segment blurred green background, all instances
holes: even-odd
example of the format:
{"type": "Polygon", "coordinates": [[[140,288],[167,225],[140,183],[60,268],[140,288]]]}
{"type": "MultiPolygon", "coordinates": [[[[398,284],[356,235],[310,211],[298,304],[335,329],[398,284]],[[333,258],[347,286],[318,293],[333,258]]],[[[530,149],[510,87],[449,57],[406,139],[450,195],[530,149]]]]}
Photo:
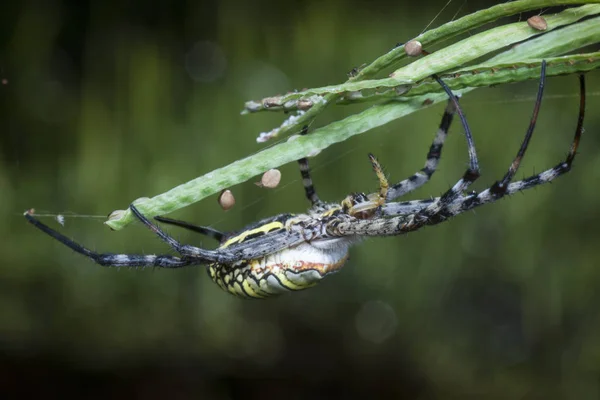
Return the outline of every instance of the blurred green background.
{"type": "MultiPolygon", "coordinates": [[[[64,228],[49,217],[42,220],[93,249],[118,253],[170,253],[169,249],[139,224],[112,233],[99,218],[69,218],[69,214],[103,216],[139,197],[151,196],[264,148],[254,138],[283,121],[281,113],[240,115],[244,101],[291,90],[343,82],[347,72],[420,33],[447,2],[339,1],[249,2],[237,1],[57,1],[4,2],[0,22],[0,188],[0,393],[91,398],[344,398],[355,397],[412,398],[600,398],[600,115],[600,72],[589,73],[586,131],[573,172],[552,184],[461,216],[448,223],[397,238],[371,239],[354,248],[344,270],[313,289],[264,301],[244,301],[226,294],[211,282],[202,267],[172,271],[101,268],[29,226],[21,215],[24,210],[67,215],[64,228]]],[[[420,169],[444,108],[441,104],[334,146],[311,159],[316,187],[323,199],[336,201],[353,191],[370,191],[378,187],[366,154],[376,153],[394,182],[420,169]]],[[[537,82],[476,90],[462,100],[477,142],[483,175],[475,188],[482,189],[504,174],[527,128],[537,82]]],[[[296,164],[283,166],[281,187],[267,192],[250,182],[231,188],[238,202],[234,210],[223,212],[213,197],[170,216],[229,231],[279,212],[301,212],[307,208],[296,164]]],[[[538,125],[519,177],[556,165],[567,153],[577,118],[577,77],[550,78],[538,125]]],[[[440,194],[461,176],[468,162],[461,127],[454,124],[435,179],[410,198],[423,198],[440,194]]],[[[447,6],[433,26],[495,3],[458,0],[447,6]]],[[[318,127],[361,110],[364,106],[332,106],[316,122],[318,127]]],[[[185,242],[211,247],[211,241],[174,228],[169,231],[185,242]]],[[[502,21],[525,20],[531,13],[502,21]]]]}

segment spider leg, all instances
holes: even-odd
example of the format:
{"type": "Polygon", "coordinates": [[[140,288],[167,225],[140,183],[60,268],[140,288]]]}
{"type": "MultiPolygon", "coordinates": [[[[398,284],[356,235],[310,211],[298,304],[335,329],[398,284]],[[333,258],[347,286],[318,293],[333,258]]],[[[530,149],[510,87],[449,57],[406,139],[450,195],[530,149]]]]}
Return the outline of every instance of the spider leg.
{"type": "Polygon", "coordinates": [[[208,250],[189,245],[182,244],[167,234],[156,225],[151,222],[131,203],[130,209],[135,216],[147,227],[157,235],[161,239],[165,242],[174,250],[185,257],[195,258],[197,264],[214,262],[227,263],[235,262],[237,259],[235,255],[229,251],[222,251],[208,250]]]}
{"type": "Polygon", "coordinates": [[[489,188],[479,193],[464,195],[464,189],[459,191],[455,189],[460,182],[439,198],[435,199],[433,204],[419,211],[415,214],[410,214],[410,207],[419,207],[412,202],[408,202],[405,208],[401,207],[402,203],[390,203],[390,211],[396,209],[399,215],[391,218],[379,218],[362,221],[335,221],[326,227],[327,233],[333,236],[366,235],[376,236],[397,235],[418,229],[425,225],[432,225],[440,223],[451,217],[480,205],[493,202],[505,196],[549,182],[570,171],[583,131],[583,125],[585,109],[585,85],[584,76],[580,74],[580,107],[577,126],[569,152],[565,161],[541,173],[517,182],[510,182],[516,173],[532,135],[541,103],[542,95],[545,79],[545,73],[546,63],[542,62],[542,75],[538,91],[538,95],[528,130],[526,135],[516,156],[504,177],[489,188]],[[408,214],[403,213],[408,210],[408,214]]]}
{"type": "Polygon", "coordinates": [[[519,181],[510,183],[516,169],[520,160],[521,150],[511,165],[511,167],[503,179],[475,196],[470,196],[459,201],[450,208],[455,215],[481,205],[493,202],[507,195],[509,195],[549,182],[570,171],[574,159],[578,148],[583,131],[583,125],[585,113],[585,78],[581,74],[579,78],[580,84],[580,106],[577,125],[572,143],[568,154],[566,160],[549,169],[538,174],[519,181]]]}
{"type": "MultiPolygon", "coordinates": [[[[534,131],[542,102],[545,83],[546,62],[542,60],[540,82],[538,88],[537,96],[532,115],[526,134],[519,149],[508,170],[504,176],[500,181],[496,181],[490,188],[485,191],[485,196],[490,196],[495,200],[503,197],[506,193],[509,185],[517,171],[522,161],[534,131]]],[[[450,210],[455,202],[464,203],[467,210],[469,202],[476,202],[479,196],[471,195],[469,196],[458,196],[453,199],[437,212],[438,217],[432,223],[440,222],[456,214],[456,210],[450,210]]]]}
{"type": "Polygon", "coordinates": [[[469,167],[458,182],[441,196],[425,208],[414,214],[406,215],[400,215],[390,218],[379,218],[360,220],[334,220],[325,227],[327,233],[332,236],[351,236],[355,235],[372,236],[383,236],[396,235],[416,230],[424,226],[439,223],[444,216],[441,212],[464,192],[480,175],[479,164],[472,134],[469,126],[456,97],[451,90],[437,75],[433,75],[434,79],[440,84],[447,94],[461,120],[466,138],[469,157],[469,167]]]}
{"type": "Polygon", "coordinates": [[[506,192],[508,183],[513,179],[519,167],[531,139],[537,120],[542,101],[545,82],[546,61],[542,61],[541,70],[541,76],[537,96],[529,126],[524,139],[518,152],[507,172],[501,180],[494,183],[490,189],[495,196],[502,197],[506,192]]]}
{"type": "MultiPolygon", "coordinates": [[[[408,222],[403,226],[402,230],[414,230],[426,225],[433,225],[444,221],[456,214],[449,209],[456,201],[460,202],[462,198],[474,198],[474,196],[462,196],[467,187],[479,176],[479,171],[476,171],[476,175],[473,175],[471,169],[474,163],[471,163],[471,167],[457,184],[441,196],[440,200],[423,210],[419,212],[408,222]]],[[[542,100],[545,83],[546,73],[546,62],[542,60],[540,81],[536,100],[533,113],[525,137],[517,154],[507,172],[501,181],[496,182],[489,190],[498,198],[502,197],[506,192],[508,183],[510,182],[516,173],[526,151],[534,131],[542,100]]],[[[468,131],[468,125],[465,118],[462,121],[466,132],[468,131]]],[[[446,89],[448,87],[436,76],[436,80],[446,89]]],[[[463,115],[457,105],[457,111],[462,119],[463,115]]],[[[469,146],[470,153],[475,148],[470,145],[469,146]]],[[[453,96],[450,91],[449,96],[453,96]]]]}
{"type": "MultiPolygon", "coordinates": [[[[453,103],[462,123],[467,143],[469,158],[469,166],[460,180],[440,197],[439,200],[434,202],[429,206],[416,214],[399,228],[402,231],[409,231],[418,229],[425,225],[431,225],[441,222],[446,219],[443,212],[453,201],[461,196],[472,183],[480,177],[480,169],[473,138],[469,125],[456,97],[451,90],[437,75],[433,75],[434,79],[439,83],[446,92],[453,103]]],[[[542,81],[545,81],[545,61],[542,64],[542,81]]],[[[543,83],[539,86],[543,89],[543,83]]]]}
{"type": "MultiPolygon", "coordinates": [[[[298,160],[299,167],[302,178],[302,182],[304,187],[306,197],[310,202],[312,206],[313,206],[321,202],[316,192],[311,176],[310,172],[310,168],[308,158],[305,157],[298,160]]],[[[301,132],[301,135],[306,135],[308,132],[308,126],[304,126],[301,132]]]]}
{"type": "Polygon", "coordinates": [[[423,210],[433,203],[439,201],[439,197],[427,199],[406,201],[402,202],[395,202],[385,203],[382,207],[382,215],[387,216],[404,216],[418,212],[423,210]]]}
{"type": "Polygon", "coordinates": [[[189,223],[185,221],[177,220],[165,217],[159,216],[155,216],[154,219],[160,222],[177,226],[193,231],[212,238],[220,242],[221,242],[226,235],[222,232],[218,230],[209,227],[201,226],[189,223]]]}
{"type": "Polygon", "coordinates": [[[181,254],[184,258],[190,258],[194,260],[194,264],[216,263],[230,264],[242,260],[257,259],[291,246],[296,245],[305,241],[299,232],[289,232],[283,230],[265,235],[226,247],[222,247],[216,250],[209,250],[181,243],[168,235],[157,226],[151,222],[132,204],[130,208],[133,213],[142,223],[156,234],[161,239],[177,252],[181,254]]]}
{"type": "Polygon", "coordinates": [[[77,243],[65,236],[49,227],[41,222],[32,215],[30,210],[24,213],[24,217],[34,226],[70,248],[78,253],[88,257],[101,266],[130,267],[142,267],[151,266],[165,268],[179,268],[197,263],[193,260],[166,255],[155,255],[123,254],[97,253],[77,243]]]}
{"type": "Polygon", "coordinates": [[[347,202],[348,212],[351,216],[356,216],[363,212],[379,207],[388,208],[388,211],[383,211],[383,215],[390,215],[399,214],[396,210],[396,206],[387,207],[386,201],[390,201],[413,191],[428,182],[435,171],[441,157],[441,152],[451,124],[458,100],[459,99],[455,96],[449,100],[437,133],[428,151],[425,165],[422,169],[406,179],[392,186],[390,186],[381,165],[373,154],[369,154],[369,158],[380,185],[379,193],[373,193],[367,196],[368,201],[362,201],[354,205],[352,194],[343,203],[347,202]]]}
{"type": "Polygon", "coordinates": [[[443,115],[438,130],[427,154],[425,166],[419,171],[408,178],[390,187],[386,199],[390,201],[413,191],[429,181],[431,177],[436,170],[440,159],[443,146],[453,119],[455,108],[453,101],[450,98],[443,115]]]}

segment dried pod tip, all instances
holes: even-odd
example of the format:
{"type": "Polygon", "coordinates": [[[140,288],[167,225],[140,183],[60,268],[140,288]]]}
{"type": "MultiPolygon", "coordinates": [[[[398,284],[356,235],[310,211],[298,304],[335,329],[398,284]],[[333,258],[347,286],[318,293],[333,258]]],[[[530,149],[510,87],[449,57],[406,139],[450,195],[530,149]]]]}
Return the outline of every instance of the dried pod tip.
{"type": "Polygon", "coordinates": [[[219,205],[223,208],[222,209],[226,211],[232,208],[235,204],[235,199],[231,191],[229,190],[223,190],[219,196],[218,201],[219,205]]]}
{"type": "Polygon", "coordinates": [[[404,45],[404,50],[407,55],[412,57],[421,55],[423,54],[423,50],[422,45],[419,41],[413,40],[411,40],[404,45]]]}
{"type": "Polygon", "coordinates": [[[548,26],[546,20],[542,17],[538,15],[539,16],[534,16],[530,17],[527,21],[527,23],[531,28],[542,31],[546,30],[548,26]]]}
{"type": "Polygon", "coordinates": [[[114,210],[108,215],[107,219],[108,221],[117,220],[122,218],[126,212],[126,210],[114,210]]]}

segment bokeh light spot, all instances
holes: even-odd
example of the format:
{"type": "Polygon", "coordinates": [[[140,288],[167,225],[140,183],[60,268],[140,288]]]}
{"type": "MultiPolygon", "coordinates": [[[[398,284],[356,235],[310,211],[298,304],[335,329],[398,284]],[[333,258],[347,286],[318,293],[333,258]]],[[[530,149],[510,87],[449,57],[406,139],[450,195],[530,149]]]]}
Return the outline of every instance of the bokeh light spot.
{"type": "Polygon", "coordinates": [[[201,82],[211,82],[218,79],[224,75],[227,65],[227,59],[222,49],[215,43],[208,41],[199,41],[187,52],[185,59],[185,67],[187,72],[194,81],[201,82]]]}
{"type": "Polygon", "coordinates": [[[356,315],[355,322],[357,332],[360,337],[365,340],[377,344],[382,343],[395,333],[398,323],[397,317],[395,312],[389,304],[381,301],[370,301],[363,304],[363,305],[356,315]]]}

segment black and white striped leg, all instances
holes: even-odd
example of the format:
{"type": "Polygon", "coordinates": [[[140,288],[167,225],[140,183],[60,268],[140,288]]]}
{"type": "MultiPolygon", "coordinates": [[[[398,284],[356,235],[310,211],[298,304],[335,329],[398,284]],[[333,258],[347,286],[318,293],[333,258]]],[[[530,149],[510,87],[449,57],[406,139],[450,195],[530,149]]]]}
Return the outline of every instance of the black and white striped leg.
{"type": "Polygon", "coordinates": [[[224,250],[214,251],[216,250],[207,250],[197,247],[183,244],[171,237],[150,221],[131,203],[130,209],[135,216],[147,227],[174,250],[183,256],[195,259],[195,264],[201,264],[215,262],[230,263],[236,261],[237,257],[232,251],[224,250]]]}
{"type": "Polygon", "coordinates": [[[145,267],[178,268],[194,264],[193,260],[185,259],[168,255],[155,255],[123,254],[97,253],[75,242],[44,224],[34,217],[29,210],[24,214],[27,221],[37,228],[78,253],[88,257],[101,266],[130,267],[145,267]]]}
{"type": "Polygon", "coordinates": [[[581,74],[579,78],[580,84],[580,106],[577,125],[572,143],[568,154],[566,160],[547,170],[541,173],[516,182],[510,183],[522,156],[522,151],[520,150],[503,180],[499,183],[497,182],[489,188],[476,195],[469,196],[462,200],[457,202],[451,206],[451,211],[456,214],[466,211],[481,205],[493,202],[507,195],[509,195],[547,183],[566,173],[570,170],[578,148],[583,131],[583,125],[585,113],[585,78],[581,74]]]}
{"type": "MultiPolygon", "coordinates": [[[[480,169],[473,137],[469,125],[456,97],[445,83],[437,76],[437,75],[433,75],[434,79],[442,86],[455,106],[456,112],[459,116],[465,133],[469,157],[469,166],[460,180],[440,197],[438,201],[433,202],[430,206],[419,212],[406,224],[402,224],[400,229],[404,231],[409,231],[418,229],[424,225],[435,224],[440,222],[446,218],[443,212],[447,206],[462,195],[469,186],[479,178],[480,174],[480,169]]],[[[545,69],[545,63],[543,63],[543,72],[545,69]]],[[[541,73],[544,79],[545,74],[541,73]]]]}
{"type": "MultiPolygon", "coordinates": [[[[503,197],[549,182],[570,171],[583,131],[583,125],[585,113],[586,94],[584,75],[580,75],[580,105],[577,125],[570,150],[565,161],[541,173],[516,182],[510,182],[516,173],[532,135],[540,108],[543,91],[543,81],[539,90],[531,121],[525,138],[514,160],[502,180],[496,182],[489,188],[479,193],[458,197],[449,207],[449,216],[453,216],[481,205],[493,202],[503,197]]],[[[429,199],[387,203],[382,208],[382,214],[386,216],[406,216],[424,209],[433,203],[439,201],[440,197],[429,199]]]]}
{"type": "Polygon", "coordinates": [[[441,121],[438,130],[427,154],[425,166],[419,171],[408,178],[390,187],[387,193],[387,201],[393,200],[413,191],[429,181],[436,170],[441,156],[442,149],[452,122],[455,109],[454,102],[449,100],[441,121]]]}
{"type": "Polygon", "coordinates": [[[416,230],[426,225],[436,224],[446,219],[440,212],[462,196],[463,192],[480,176],[479,164],[472,134],[469,126],[456,97],[445,83],[434,74],[434,78],[439,83],[448,95],[455,108],[455,112],[459,115],[465,132],[469,157],[469,167],[460,180],[451,188],[424,208],[419,208],[418,212],[408,215],[400,213],[390,218],[382,218],[368,219],[361,221],[334,221],[326,227],[327,233],[332,236],[352,236],[356,235],[367,236],[386,236],[397,235],[416,230]]]}
{"type": "Polygon", "coordinates": [[[218,230],[209,227],[196,225],[185,221],[177,220],[165,217],[159,216],[155,216],[154,219],[162,223],[178,226],[201,234],[212,238],[220,242],[221,242],[226,235],[222,232],[218,230]]]}
{"type": "Polygon", "coordinates": [[[428,199],[386,203],[382,207],[382,215],[390,217],[395,216],[404,216],[416,213],[423,210],[435,202],[439,201],[439,197],[428,199]]]}
{"type": "MultiPolygon", "coordinates": [[[[580,74],[580,106],[577,125],[570,150],[565,161],[541,173],[516,182],[510,182],[514,177],[530,140],[540,108],[543,89],[539,90],[531,121],[525,138],[516,156],[503,179],[495,183],[489,188],[481,192],[457,198],[448,208],[450,212],[449,216],[453,216],[481,205],[493,202],[503,197],[549,182],[570,171],[583,131],[586,98],[585,93],[585,81],[584,76],[580,74]]],[[[386,216],[406,216],[424,209],[434,202],[439,201],[440,197],[431,199],[386,203],[382,208],[382,214],[386,216]]]]}
{"type": "MultiPolygon", "coordinates": [[[[441,222],[456,214],[450,209],[457,200],[460,202],[467,187],[479,176],[479,171],[472,180],[472,172],[470,168],[462,179],[452,188],[443,195],[439,201],[426,209],[418,213],[415,217],[413,223],[415,229],[423,225],[433,225],[441,222]]],[[[542,60],[540,81],[534,109],[527,132],[519,150],[509,169],[502,180],[498,181],[489,189],[493,196],[499,198],[505,195],[508,184],[513,178],[519,166],[526,151],[534,130],[541,105],[545,83],[546,71],[546,62],[542,60]]],[[[465,131],[469,131],[466,119],[463,119],[463,124],[465,131]]],[[[439,83],[446,89],[448,87],[436,77],[439,83]]],[[[458,105],[457,111],[462,119],[463,115],[458,105]]],[[[467,200],[476,196],[466,196],[467,200]]],[[[453,96],[450,91],[449,96],[453,96]]]]}
{"type": "Polygon", "coordinates": [[[517,182],[510,182],[513,178],[525,153],[534,129],[541,102],[545,80],[546,63],[543,61],[538,95],[528,130],[516,156],[504,177],[489,188],[479,193],[465,194],[465,188],[478,177],[478,166],[470,132],[459,108],[456,109],[462,119],[469,145],[470,165],[468,170],[460,181],[440,197],[435,199],[426,207],[420,207],[419,201],[399,203],[388,203],[383,208],[383,213],[389,218],[378,218],[360,221],[334,221],[326,227],[328,234],[332,236],[350,236],[354,235],[373,236],[386,236],[397,235],[416,230],[424,226],[437,224],[478,206],[496,201],[504,196],[535,187],[552,181],[570,170],[578,148],[583,131],[583,126],[585,110],[585,85],[584,76],[580,75],[580,107],[577,126],[569,152],[565,161],[541,173],[517,182]]]}
{"type": "Polygon", "coordinates": [[[543,61],[541,67],[541,77],[538,89],[537,98],[534,107],[533,113],[525,137],[517,154],[510,166],[507,172],[501,180],[494,183],[490,189],[491,193],[498,198],[503,197],[506,193],[508,185],[514,177],[518,169],[526,151],[534,131],[542,101],[545,82],[546,61],[543,61]]]}
{"type": "Polygon", "coordinates": [[[196,265],[212,263],[232,264],[241,260],[246,260],[257,259],[303,242],[304,241],[301,234],[297,232],[291,233],[286,230],[282,230],[246,240],[241,243],[232,244],[224,248],[222,247],[215,250],[209,250],[189,245],[182,244],[168,235],[157,226],[151,222],[132,204],[130,208],[134,215],[147,227],[177,252],[185,259],[190,258],[196,265]]]}
{"type": "MultiPolygon", "coordinates": [[[[313,206],[321,202],[316,192],[310,173],[310,168],[309,163],[307,158],[302,158],[298,160],[300,172],[302,177],[302,181],[305,192],[306,197],[310,202],[313,206]]],[[[308,126],[304,126],[301,132],[301,135],[306,135],[308,132],[308,126]]]]}

